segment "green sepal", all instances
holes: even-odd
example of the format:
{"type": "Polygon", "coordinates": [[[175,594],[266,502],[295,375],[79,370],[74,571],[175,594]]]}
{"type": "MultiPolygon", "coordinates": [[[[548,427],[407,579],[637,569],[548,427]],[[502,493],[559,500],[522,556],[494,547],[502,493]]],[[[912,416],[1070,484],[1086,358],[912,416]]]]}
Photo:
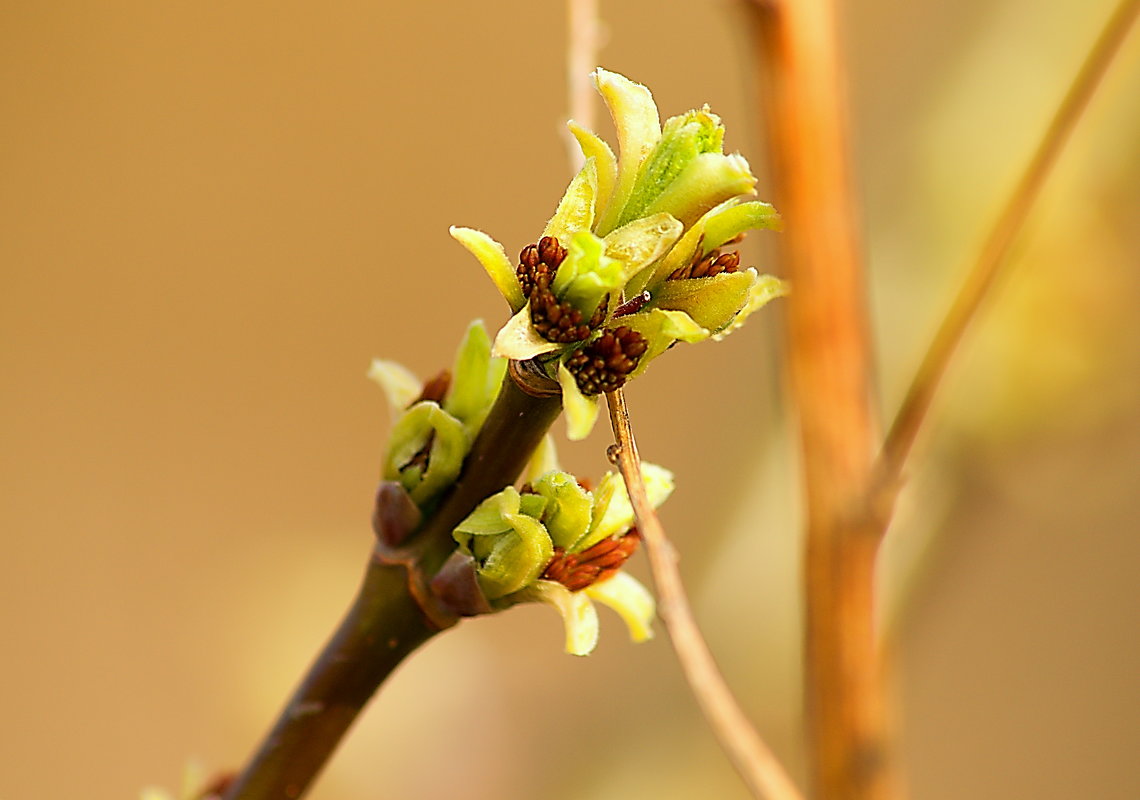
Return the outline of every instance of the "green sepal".
{"type": "Polygon", "coordinates": [[[605,252],[605,241],[585,230],[572,234],[565,243],[567,255],[557,271],[550,288],[560,300],[567,301],[589,318],[606,295],[623,287],[626,277],[623,262],[608,256],[605,252]]]}
{"type": "Polygon", "coordinates": [[[553,557],[553,546],[544,526],[537,520],[524,514],[505,514],[503,518],[513,530],[491,537],[478,537],[477,543],[492,543],[489,553],[482,557],[480,552],[473,550],[476,559],[481,561],[477,574],[478,581],[488,599],[493,600],[515,592],[533,583],[537,580],[553,557]]]}
{"type": "Polygon", "coordinates": [[[618,74],[599,68],[593,73],[594,82],[610,113],[617,133],[619,148],[617,176],[613,190],[606,203],[605,210],[596,224],[595,230],[602,236],[616,228],[642,165],[662,138],[658,111],[649,89],[618,74]]]}
{"type": "Polygon", "coordinates": [[[628,221],[642,215],[655,201],[683,172],[698,155],[709,153],[721,154],[724,130],[718,117],[706,108],[699,110],[691,110],[682,115],[672,117],[664,124],[660,140],[641,170],[622,214],[622,221],[628,221]]]}
{"type": "Polygon", "coordinates": [[[559,363],[557,376],[562,392],[562,401],[567,423],[567,438],[573,441],[580,441],[588,436],[596,421],[599,411],[599,402],[597,397],[588,397],[581,392],[573,375],[563,364],[559,363]]]}
{"type": "Polygon", "coordinates": [[[452,237],[459,242],[477,258],[497,288],[510,305],[512,312],[517,312],[525,303],[514,265],[507,256],[503,246],[485,233],[471,228],[452,226],[449,230],[452,237]]]}
{"type": "Polygon", "coordinates": [[[457,352],[452,371],[452,381],[443,405],[444,410],[463,422],[472,438],[482,425],[501,388],[507,365],[506,358],[491,358],[491,341],[481,321],[477,320],[471,323],[457,352]]]}
{"type": "Polygon", "coordinates": [[[458,475],[471,440],[463,424],[433,401],[422,401],[412,406],[396,423],[391,430],[384,477],[389,480],[399,480],[417,504],[422,506],[438,492],[453,482],[458,475]],[[407,466],[428,442],[430,437],[431,442],[427,470],[422,470],[415,466],[407,466]]]}
{"type": "Polygon", "coordinates": [[[631,575],[623,571],[618,571],[610,577],[586,587],[583,591],[594,601],[603,604],[617,612],[627,626],[631,639],[635,642],[639,643],[653,638],[652,622],[656,612],[655,600],[649,590],[631,575]]]}
{"type": "Polygon", "coordinates": [[[568,654],[580,656],[588,655],[596,646],[599,630],[597,613],[588,595],[584,592],[571,592],[560,583],[544,580],[540,580],[509,598],[513,602],[540,602],[555,609],[562,618],[565,632],[565,650],[568,654]]]}
{"type": "Polygon", "coordinates": [[[715,276],[666,281],[654,292],[651,307],[684,312],[698,325],[714,333],[724,330],[737,316],[748,302],[751,288],[758,279],[754,269],[730,273],[722,273],[715,276]]]}
{"type": "Polygon", "coordinates": [[[663,212],[671,214],[687,226],[692,225],[705,213],[724,201],[742,194],[752,193],[756,182],[744,157],[738,154],[703,153],[695,156],[678,176],[644,211],[646,215],[663,212]]]}
{"type": "Polygon", "coordinates": [[[553,236],[564,244],[574,232],[588,231],[593,224],[598,187],[598,172],[596,162],[593,158],[588,158],[583,167],[571,182],[563,196],[554,214],[545,227],[543,236],[553,236]]]}
{"type": "Polygon", "coordinates": [[[527,303],[498,331],[491,352],[492,356],[522,361],[558,350],[564,346],[547,340],[538,333],[532,322],[529,302],[527,303]]]}
{"type": "Polygon", "coordinates": [[[550,499],[540,494],[522,493],[520,501],[519,513],[525,514],[545,523],[543,517],[550,503],[550,499]]]}
{"type": "Polygon", "coordinates": [[[692,343],[707,339],[710,335],[709,331],[695,321],[684,311],[653,308],[620,318],[621,324],[638,332],[647,340],[648,346],[631,375],[631,379],[643,374],[652,360],[666,351],[677,341],[692,343]]]}
{"type": "Polygon", "coordinates": [[[569,548],[587,532],[590,526],[593,501],[592,495],[580,486],[576,478],[568,473],[557,471],[547,473],[532,483],[533,489],[547,500],[541,519],[556,547],[569,548]]]}
{"type": "Polygon", "coordinates": [[[634,276],[642,272],[667,253],[681,235],[683,227],[680,222],[667,214],[657,214],[652,216],[636,219],[608,234],[604,239],[606,255],[619,260],[623,263],[624,283],[634,276]]]}
{"type": "Polygon", "coordinates": [[[789,294],[790,286],[787,282],[770,275],[759,275],[750,288],[748,297],[743,307],[725,328],[714,334],[713,339],[718,342],[741,326],[748,316],[774,299],[789,294]]]}
{"type": "Polygon", "coordinates": [[[507,514],[517,514],[520,509],[521,498],[519,492],[512,486],[507,486],[501,491],[485,499],[454,529],[453,536],[460,545],[468,545],[471,536],[490,536],[503,533],[511,529],[511,525],[504,520],[507,514]]]}
{"type": "Polygon", "coordinates": [[[400,414],[419,397],[423,389],[421,381],[409,370],[397,362],[374,358],[367,373],[368,378],[379,384],[385,393],[393,417],[400,414]]]}
{"type": "Polygon", "coordinates": [[[617,161],[611,147],[600,137],[571,120],[566,126],[577,141],[585,159],[594,159],[597,173],[597,190],[595,200],[594,219],[605,206],[613,190],[617,176],[617,161]]]}
{"type": "MultiPolygon", "coordinates": [[[[580,552],[609,537],[629,530],[635,524],[635,516],[621,475],[610,472],[603,477],[594,493],[593,523],[587,535],[573,546],[572,552],[580,552]]],[[[672,493],[675,484],[672,473],[663,467],[648,463],[642,463],[642,474],[650,504],[656,509],[672,493]]]]}

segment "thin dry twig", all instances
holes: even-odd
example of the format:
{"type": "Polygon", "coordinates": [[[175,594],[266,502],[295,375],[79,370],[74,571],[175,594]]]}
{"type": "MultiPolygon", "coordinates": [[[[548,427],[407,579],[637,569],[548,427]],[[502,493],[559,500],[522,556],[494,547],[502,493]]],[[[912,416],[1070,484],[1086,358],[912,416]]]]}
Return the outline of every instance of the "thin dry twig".
{"type": "MultiPolygon", "coordinates": [[[[567,0],[568,41],[567,46],[567,84],[570,118],[591,131],[595,128],[595,97],[589,76],[597,65],[597,55],[599,47],[599,0],[567,0]]],[[[577,172],[583,166],[585,158],[572,135],[565,133],[572,172],[577,172]]]]}
{"type": "Polygon", "coordinates": [[[617,442],[611,456],[621,471],[635,514],[638,529],[644,539],[658,596],[658,611],[667,628],[679,662],[691,689],[714,733],[754,797],[769,800],[802,800],[802,795],[740,708],[719,671],[692,615],[677,565],[677,554],[668,539],[647,496],[640,468],[640,461],[623,394],[620,389],[606,394],[612,428],[617,442]]]}
{"type": "MultiPolygon", "coordinates": [[[[899,483],[903,468],[930,408],[936,391],[959,344],[992,287],[1002,267],[1008,264],[1006,256],[1070,136],[1140,13],[1140,0],[1124,0],[1118,6],[1074,79],[1021,178],[993,226],[975,263],[919,366],[886,438],[879,460],[877,484],[881,491],[892,496],[899,483]]],[[[889,497],[879,505],[890,505],[889,497]]]]}

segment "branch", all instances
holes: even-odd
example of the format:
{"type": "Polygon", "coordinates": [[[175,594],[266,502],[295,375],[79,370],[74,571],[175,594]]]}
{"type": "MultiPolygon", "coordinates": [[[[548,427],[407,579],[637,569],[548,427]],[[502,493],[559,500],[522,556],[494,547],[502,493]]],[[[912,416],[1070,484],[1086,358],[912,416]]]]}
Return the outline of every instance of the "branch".
{"type": "Polygon", "coordinates": [[[1072,132],[1140,13],[1140,0],[1123,0],[1107,23],[1067,92],[1026,170],[994,224],[976,261],[958,295],[943,321],[915,375],[887,436],[880,455],[877,486],[889,496],[880,501],[880,505],[890,505],[908,456],[930,409],[935,393],[968,326],[976,316],[1002,267],[1006,265],[1008,252],[1072,132]]]}
{"type": "Polygon", "coordinates": [[[658,595],[658,611],[668,630],[680,664],[692,691],[714,733],[754,797],[769,800],[799,800],[802,796],[780,764],[741,710],[717,667],[692,615],[677,565],[677,554],[667,538],[646,493],[640,469],[640,461],[622,390],[606,394],[612,427],[617,442],[616,451],[610,451],[622,474],[634,511],[638,529],[644,539],[658,595]]]}
{"type": "Polygon", "coordinates": [[[861,244],[847,148],[847,130],[833,0],[753,0],[746,5],[751,10],[765,100],[762,124],[767,128],[776,205],[786,223],[782,244],[792,290],[787,304],[789,387],[798,416],[807,519],[805,566],[805,699],[814,796],[834,800],[881,800],[896,795],[883,668],[874,630],[874,568],[881,533],[870,521],[865,504],[878,431],[871,404],[871,364],[861,244]]]}
{"type": "MultiPolygon", "coordinates": [[[[409,560],[397,564],[383,542],[373,551],[360,591],[345,618],[307,674],[263,743],[223,796],[228,800],[294,800],[302,796],[323,768],[361,710],[390,673],[418,646],[456,621],[438,609],[425,586],[455,547],[451,531],[482,499],[513,482],[560,411],[560,396],[548,392],[536,397],[524,374],[511,370],[465,461],[463,473],[437,511],[414,533],[405,552],[409,560]]],[[[384,513],[378,513],[377,534],[382,534],[384,513]]],[[[406,529],[392,538],[402,538],[406,529]]]]}

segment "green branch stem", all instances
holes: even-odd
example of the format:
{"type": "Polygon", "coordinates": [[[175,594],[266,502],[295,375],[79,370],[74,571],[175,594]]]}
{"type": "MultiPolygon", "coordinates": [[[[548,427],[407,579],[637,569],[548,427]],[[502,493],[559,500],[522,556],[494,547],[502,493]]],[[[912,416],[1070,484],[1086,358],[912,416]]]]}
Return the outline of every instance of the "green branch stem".
{"type": "Polygon", "coordinates": [[[801,800],[802,796],[784,769],[741,709],[718,668],[692,614],[678,568],[678,558],[649,500],[641,473],[640,460],[623,394],[620,389],[606,394],[611,424],[617,444],[611,455],[623,477],[640,532],[645,542],[657,593],[658,612],[665,624],[678,659],[692,692],[715,735],[754,797],[766,800],[801,800]]]}
{"type": "Polygon", "coordinates": [[[511,370],[465,462],[463,473],[448,496],[411,538],[417,557],[411,567],[390,563],[379,544],[373,551],[355,601],[258,750],[224,794],[225,800],[294,800],[302,796],[320,772],[364,706],[387,677],[416,648],[452,623],[422,605],[422,588],[455,548],[451,530],[484,498],[516,480],[530,456],[560,412],[560,397],[518,370],[511,370]]]}

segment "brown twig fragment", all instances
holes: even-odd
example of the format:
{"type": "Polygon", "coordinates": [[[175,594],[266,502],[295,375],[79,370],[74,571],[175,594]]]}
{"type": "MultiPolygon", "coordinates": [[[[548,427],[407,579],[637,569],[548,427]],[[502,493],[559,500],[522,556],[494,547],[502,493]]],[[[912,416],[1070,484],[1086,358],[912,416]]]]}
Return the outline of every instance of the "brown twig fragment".
{"type": "Polygon", "coordinates": [[[919,366],[886,438],[880,457],[878,484],[883,491],[892,495],[899,482],[906,461],[930,408],[934,395],[967,328],[976,315],[1002,267],[1007,263],[1006,256],[1068,139],[1140,13],[1140,0],[1123,0],[1107,23],[1061,103],[1025,171],[991,230],[967,278],[919,366]]]}
{"type": "Polygon", "coordinates": [[[752,0],[747,6],[752,12],[765,103],[762,124],[767,127],[775,204],[785,220],[784,263],[793,289],[787,303],[790,393],[798,417],[807,520],[805,564],[805,700],[813,796],[830,800],[882,800],[896,796],[898,782],[894,774],[882,657],[874,630],[875,561],[881,534],[865,506],[878,432],[871,405],[871,364],[860,231],[853,197],[834,0],[752,0]]]}
{"type": "Polygon", "coordinates": [[[639,457],[622,390],[606,393],[611,423],[617,443],[615,456],[633,506],[638,528],[645,542],[658,597],[658,611],[667,628],[679,662],[692,691],[714,733],[754,797],[769,800],[800,800],[802,795],[740,708],[719,671],[692,615],[677,565],[677,557],[648,499],[641,473],[639,457]]]}

